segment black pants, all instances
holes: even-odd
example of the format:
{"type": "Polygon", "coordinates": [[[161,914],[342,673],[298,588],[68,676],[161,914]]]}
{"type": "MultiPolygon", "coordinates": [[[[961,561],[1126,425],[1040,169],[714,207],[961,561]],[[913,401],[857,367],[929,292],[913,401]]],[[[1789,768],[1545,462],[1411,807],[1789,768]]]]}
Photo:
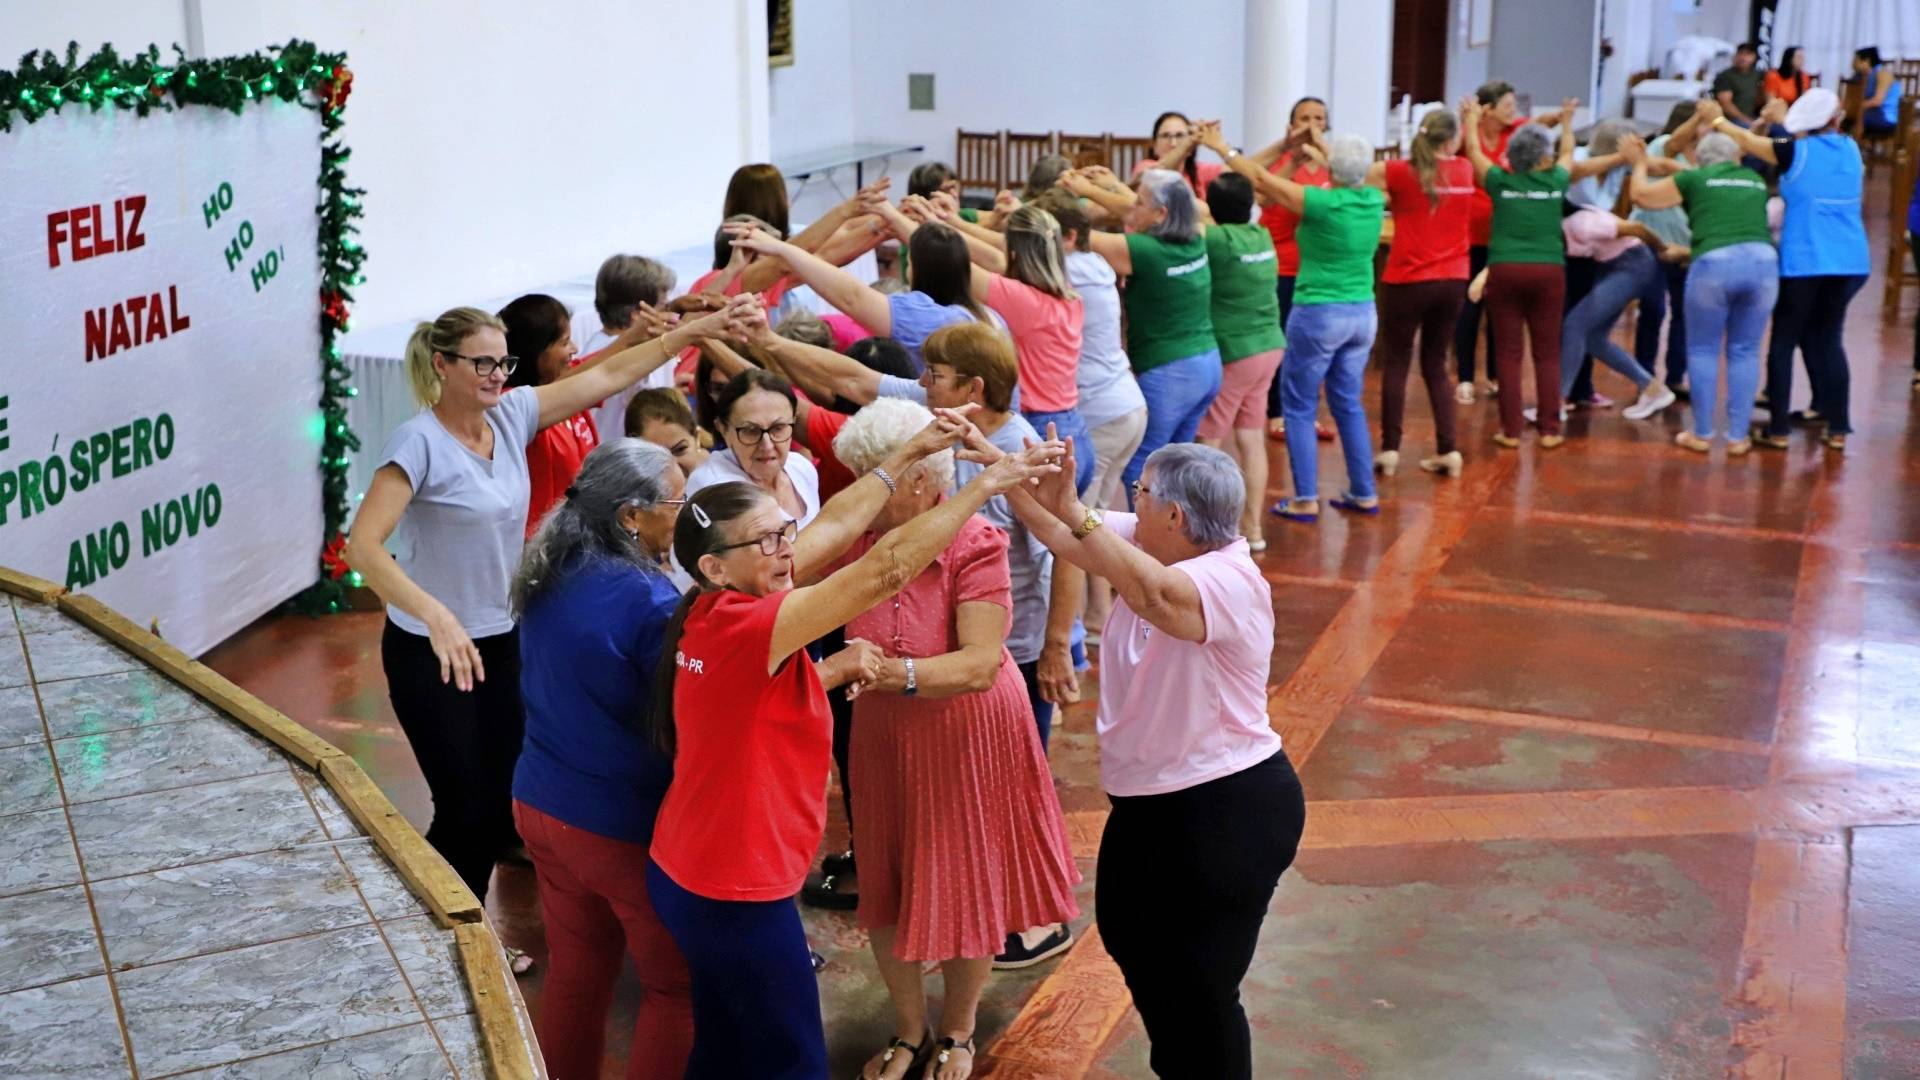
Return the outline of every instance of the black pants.
{"type": "Polygon", "coordinates": [[[1294,858],[1306,816],[1302,788],[1284,751],[1258,765],[1208,783],[1158,796],[1114,797],[1097,864],[1096,917],[1105,946],[1122,972],[1151,1041],[1150,1065],[1158,1077],[1215,1080],[1252,1080],[1251,1039],[1238,990],[1253,958],[1258,936],[1278,879],[1294,858]]]}
{"type": "MultiPolygon", "coordinates": [[[[1483,304],[1468,300],[1463,303],[1454,329],[1454,350],[1459,382],[1470,383],[1474,381],[1476,368],[1476,356],[1483,304]]],[[[1488,263],[1488,248],[1482,244],[1470,247],[1469,281],[1478,276],[1488,263]]],[[[1494,335],[1491,320],[1488,320],[1487,335],[1488,371],[1493,371],[1494,335]]]]}
{"type": "Polygon", "coordinates": [[[433,817],[425,837],[483,903],[495,861],[517,842],[512,813],[512,781],[525,730],[520,685],[520,655],[517,630],[475,640],[487,675],[468,692],[441,680],[439,665],[427,637],[410,633],[387,621],[380,649],[393,708],[428,786],[433,801],[433,817]]]}
{"type": "Polygon", "coordinates": [[[1676,392],[1682,388],[1686,369],[1686,343],[1684,331],[1684,293],[1687,270],[1685,263],[1661,263],[1663,294],[1653,292],[1642,298],[1636,325],[1635,358],[1650,373],[1657,371],[1661,349],[1663,314],[1666,322],[1664,383],[1676,392]]]}
{"type": "Polygon", "coordinates": [[[1038,678],[1038,660],[1017,665],[1027,689],[1043,751],[1048,748],[1054,711],[1054,705],[1042,696],[1038,678]]]}
{"type": "MultiPolygon", "coordinates": [[[[1590,257],[1568,256],[1565,261],[1566,271],[1566,284],[1563,313],[1570,312],[1590,293],[1599,277],[1598,261],[1590,257]]],[[[1592,379],[1594,358],[1590,354],[1582,356],[1579,371],[1566,399],[1567,404],[1591,401],[1595,395],[1592,379]]]]}
{"type": "MultiPolygon", "coordinates": [[[[1280,276],[1277,280],[1276,290],[1279,307],[1279,320],[1283,331],[1291,312],[1296,278],[1291,276],[1280,276]]],[[[1281,380],[1276,376],[1270,385],[1267,415],[1269,419],[1281,417],[1281,380]]]]}
{"type": "Polygon", "coordinates": [[[1829,434],[1846,434],[1851,432],[1849,411],[1850,375],[1843,339],[1845,313],[1850,300],[1866,282],[1866,275],[1781,277],[1767,356],[1766,389],[1769,402],[1769,434],[1784,436],[1789,432],[1793,356],[1796,348],[1803,353],[1812,390],[1813,406],[1826,420],[1829,434]]]}

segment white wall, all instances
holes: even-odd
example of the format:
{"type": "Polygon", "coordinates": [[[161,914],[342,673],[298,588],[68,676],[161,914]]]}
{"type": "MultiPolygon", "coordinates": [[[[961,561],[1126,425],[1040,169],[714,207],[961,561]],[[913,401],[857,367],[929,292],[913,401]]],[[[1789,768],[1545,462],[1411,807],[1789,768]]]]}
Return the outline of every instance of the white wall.
{"type": "Polygon", "coordinates": [[[1488,68],[1489,45],[1483,44],[1473,48],[1469,46],[1469,6],[1476,0],[1451,0],[1449,16],[1449,33],[1447,45],[1446,88],[1448,102],[1454,104],[1490,79],[1488,68]]]}
{"type": "Polygon", "coordinates": [[[854,64],[851,0],[807,0],[794,6],[795,64],[770,70],[769,83],[771,151],[775,159],[855,142],[853,102],[854,64]]]}
{"type": "MultiPolygon", "coordinates": [[[[739,163],[766,158],[764,5],[755,0],[687,4],[661,0],[561,0],[536,7],[508,0],[336,0],[325,5],[279,0],[201,0],[208,55],[250,51],[297,36],[347,53],[355,78],[343,136],[353,151],[349,179],[367,190],[363,242],[371,255],[354,314],[356,327],[375,326],[585,273],[614,251],[664,252],[709,240],[727,177],[739,163]]],[[[182,5],[164,0],[29,1],[24,22],[15,18],[16,0],[0,24],[0,56],[16,57],[33,43],[97,45],[102,28],[113,28],[117,48],[185,41],[182,5]]]]}

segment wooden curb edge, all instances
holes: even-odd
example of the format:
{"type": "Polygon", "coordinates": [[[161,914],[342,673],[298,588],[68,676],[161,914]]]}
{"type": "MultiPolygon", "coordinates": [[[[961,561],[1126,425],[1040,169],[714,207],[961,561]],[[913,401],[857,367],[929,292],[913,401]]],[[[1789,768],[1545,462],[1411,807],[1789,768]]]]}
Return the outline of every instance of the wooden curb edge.
{"type": "Polygon", "coordinates": [[[66,591],[64,587],[47,580],[0,566],[0,593],[8,593],[41,603],[52,604],[66,591]]]}
{"type": "Polygon", "coordinates": [[[490,927],[483,922],[459,924],[453,929],[461,965],[474,1005],[490,1075],[497,1080],[536,1080],[541,1074],[530,1054],[530,1047],[522,1033],[501,945],[490,927]]]}
{"type": "Polygon", "coordinates": [[[440,854],[410,825],[354,760],[342,754],[323,758],[317,771],[359,824],[394,865],[411,889],[427,904],[441,927],[481,922],[484,908],[440,854]]]}

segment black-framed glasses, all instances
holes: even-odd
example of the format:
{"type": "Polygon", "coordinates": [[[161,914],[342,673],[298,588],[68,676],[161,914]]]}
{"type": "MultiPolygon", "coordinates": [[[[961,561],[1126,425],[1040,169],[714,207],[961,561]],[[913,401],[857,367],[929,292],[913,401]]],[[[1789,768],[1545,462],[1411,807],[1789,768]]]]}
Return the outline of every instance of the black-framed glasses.
{"type": "Polygon", "coordinates": [[[752,424],[739,425],[732,428],[735,437],[745,445],[756,445],[769,436],[776,443],[788,442],[792,437],[795,425],[790,421],[781,421],[765,427],[752,424]]]}
{"type": "Polygon", "coordinates": [[[519,363],[519,358],[511,355],[501,357],[485,356],[468,356],[456,353],[447,354],[457,360],[464,360],[472,363],[477,374],[483,378],[489,376],[498,370],[510,377],[515,371],[519,363]]]}
{"type": "Polygon", "coordinates": [[[781,528],[746,541],[721,546],[715,549],[715,554],[738,548],[757,546],[761,554],[771,556],[778,552],[782,543],[792,545],[797,536],[798,526],[796,521],[788,519],[781,528]]]}

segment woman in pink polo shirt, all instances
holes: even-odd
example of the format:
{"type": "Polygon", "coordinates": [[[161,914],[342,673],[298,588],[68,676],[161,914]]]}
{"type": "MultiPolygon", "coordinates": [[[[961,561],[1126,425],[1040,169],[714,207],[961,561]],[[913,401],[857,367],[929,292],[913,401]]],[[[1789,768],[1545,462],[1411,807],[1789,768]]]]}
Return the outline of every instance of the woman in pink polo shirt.
{"type": "MultiPolygon", "coordinates": [[[[1106,948],[1121,969],[1152,1043],[1151,1064],[1157,1075],[1251,1080],[1250,1032],[1239,994],[1276,883],[1295,855],[1306,815],[1302,789],[1265,711],[1274,625],[1271,594],[1239,531],[1245,489],[1239,470],[1222,450],[1195,444],[1170,444],[1150,454],[1134,491],[1134,514],[1092,512],[1066,482],[1074,448],[1070,442],[1061,474],[1013,490],[1014,512],[1054,554],[1111,581],[1118,595],[1102,636],[1098,723],[1102,781],[1113,805],[1100,848],[1096,879],[1096,920],[1106,948]]],[[[984,437],[970,431],[966,458],[985,461],[997,456],[984,437]]]]}

